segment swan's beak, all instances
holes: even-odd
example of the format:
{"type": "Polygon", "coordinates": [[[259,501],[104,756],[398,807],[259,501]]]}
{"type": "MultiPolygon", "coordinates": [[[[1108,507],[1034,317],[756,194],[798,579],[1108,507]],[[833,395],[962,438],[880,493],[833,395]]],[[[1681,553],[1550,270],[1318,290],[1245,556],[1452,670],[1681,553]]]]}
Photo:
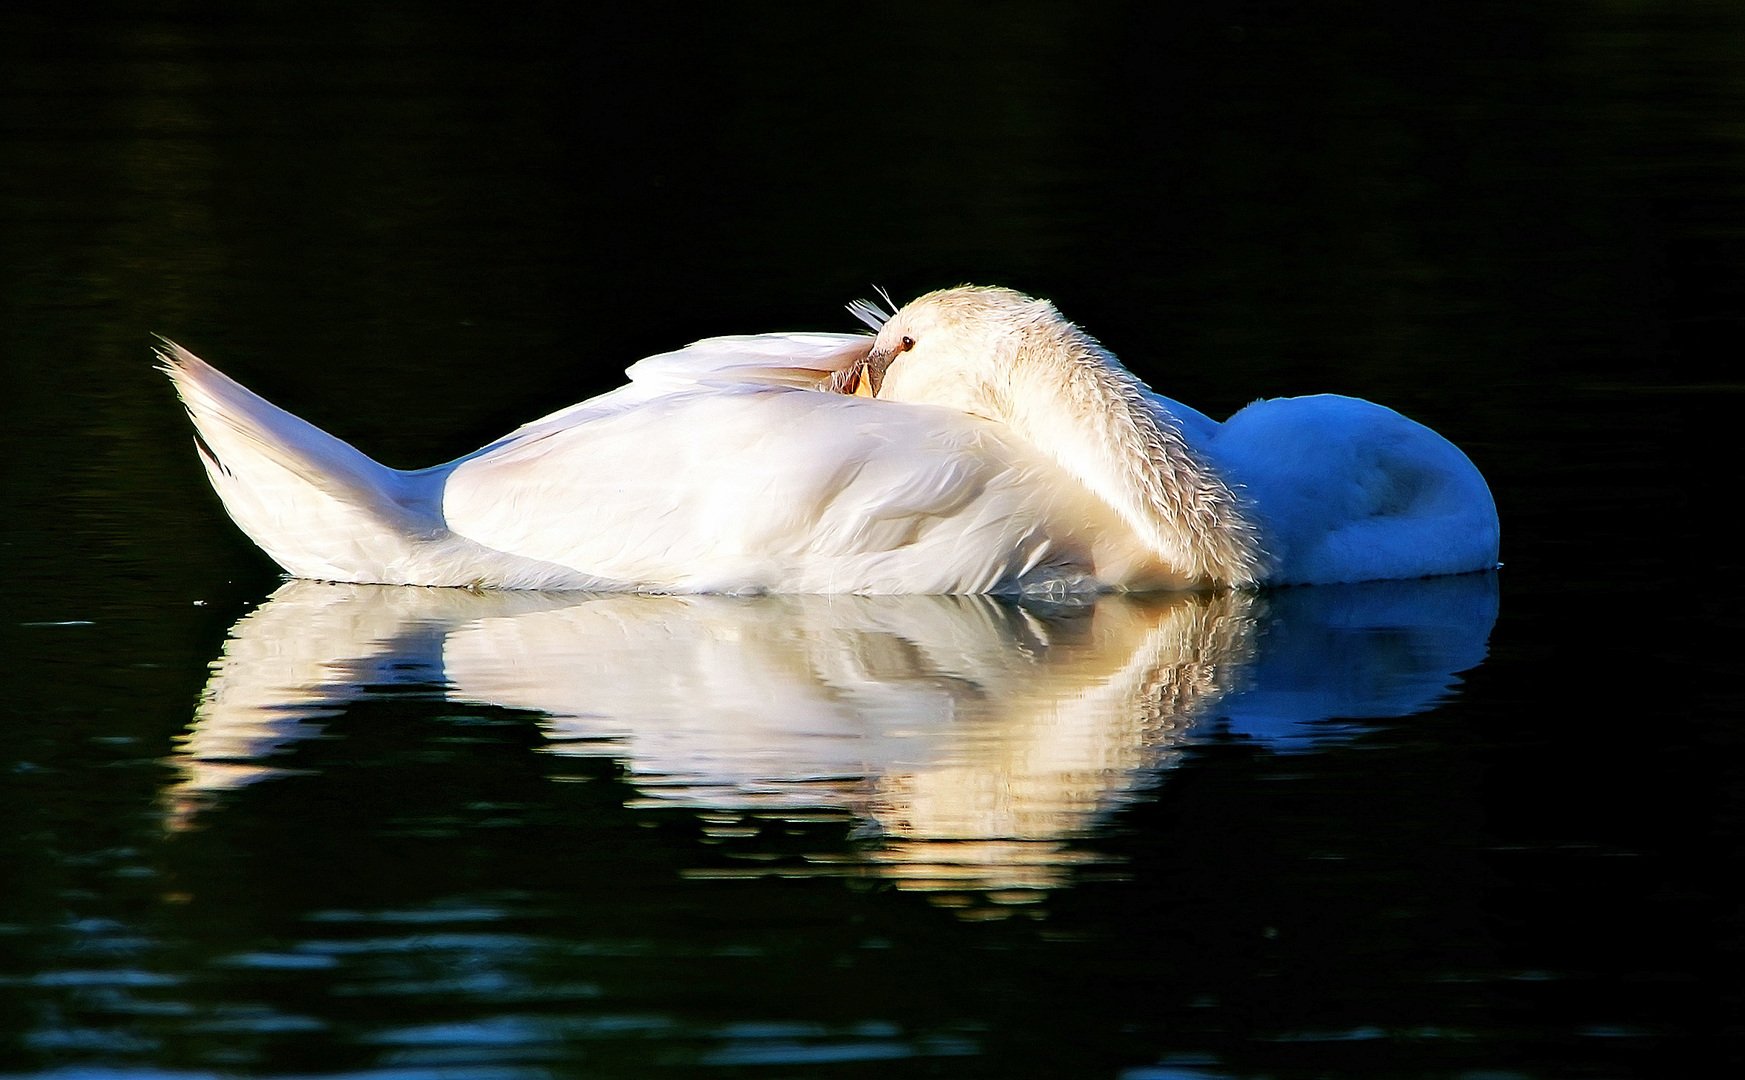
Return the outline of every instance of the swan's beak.
{"type": "Polygon", "coordinates": [[[886,371],[895,356],[888,350],[873,349],[860,364],[861,385],[867,387],[872,397],[877,397],[883,382],[886,371]]]}

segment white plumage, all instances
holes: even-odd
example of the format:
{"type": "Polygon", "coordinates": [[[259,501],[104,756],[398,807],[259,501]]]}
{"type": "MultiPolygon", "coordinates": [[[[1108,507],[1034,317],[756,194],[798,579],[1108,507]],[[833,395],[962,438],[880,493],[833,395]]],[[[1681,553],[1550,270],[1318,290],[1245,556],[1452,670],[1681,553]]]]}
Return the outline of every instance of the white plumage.
{"type": "Polygon", "coordinates": [[[928,294],[884,318],[875,335],[779,334],[713,338],[632,366],[628,385],[538,420],[460,460],[418,471],[393,470],[267,402],[171,342],[159,354],[195,423],[208,476],[237,524],[293,576],[353,582],[507,588],[698,592],[927,593],[1179,588],[1410,577],[1490,568],[1497,558],[1498,524],[1488,487],[1464,454],[1437,434],[1381,406],[1333,395],[1257,402],[1222,424],[1150,392],[1095,341],[1046,303],[1008,290],[964,287],[928,294]]]}

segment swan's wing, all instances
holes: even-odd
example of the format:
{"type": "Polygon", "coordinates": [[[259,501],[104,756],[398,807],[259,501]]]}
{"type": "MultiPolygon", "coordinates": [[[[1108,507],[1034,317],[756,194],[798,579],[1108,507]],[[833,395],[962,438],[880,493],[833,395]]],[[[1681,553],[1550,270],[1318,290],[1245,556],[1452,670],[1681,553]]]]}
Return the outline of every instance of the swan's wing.
{"type": "Polygon", "coordinates": [[[625,386],[533,420],[470,456],[491,452],[529,436],[536,437],[598,417],[622,412],[663,396],[695,387],[776,386],[830,391],[868,354],[873,338],[864,334],[816,333],[775,333],[767,334],[722,336],[700,340],[682,349],[645,358],[625,370],[630,381],[625,386]]]}
{"type": "Polygon", "coordinates": [[[524,559],[575,569],[597,587],[619,584],[682,591],[857,591],[964,592],[998,587],[1048,558],[1065,557],[1071,536],[1102,521],[1078,486],[1041,472],[1049,467],[991,423],[951,410],[744,383],[664,395],[626,408],[537,429],[451,466],[441,499],[446,526],[457,536],[524,559]]]}
{"type": "Polygon", "coordinates": [[[826,389],[830,378],[853,367],[869,353],[873,339],[871,335],[830,333],[780,333],[772,334],[720,336],[701,340],[679,350],[649,357],[631,366],[626,373],[633,383],[668,392],[692,385],[725,385],[735,383],[753,383],[809,389],[826,389]]]}

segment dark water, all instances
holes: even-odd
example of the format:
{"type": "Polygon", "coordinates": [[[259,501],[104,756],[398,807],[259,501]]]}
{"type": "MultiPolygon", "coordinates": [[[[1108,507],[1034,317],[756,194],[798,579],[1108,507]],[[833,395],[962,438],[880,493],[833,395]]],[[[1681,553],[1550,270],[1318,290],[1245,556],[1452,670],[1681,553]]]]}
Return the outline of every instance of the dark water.
{"type": "Polygon", "coordinates": [[[1745,275],[1745,10],[1725,4],[1462,6],[1445,15],[1372,4],[1223,3],[1186,16],[1139,6],[878,7],[842,19],[798,8],[593,15],[111,3],[83,15],[0,15],[0,322],[7,687],[0,755],[0,1072],[63,1075],[1230,1077],[1715,1075],[1745,1056],[1745,925],[1734,433],[1745,275]],[[433,464],[609,384],[627,362],[709,333],[854,328],[840,304],[883,284],[899,297],[968,279],[1047,294],[1165,393],[1219,415],[1258,395],[1333,390],[1381,399],[1451,435],[1490,476],[1505,523],[1502,573],[1442,582],[1041,608],[973,600],[534,598],[286,585],[221,515],[148,346],[160,331],[394,465],[433,464]]]}

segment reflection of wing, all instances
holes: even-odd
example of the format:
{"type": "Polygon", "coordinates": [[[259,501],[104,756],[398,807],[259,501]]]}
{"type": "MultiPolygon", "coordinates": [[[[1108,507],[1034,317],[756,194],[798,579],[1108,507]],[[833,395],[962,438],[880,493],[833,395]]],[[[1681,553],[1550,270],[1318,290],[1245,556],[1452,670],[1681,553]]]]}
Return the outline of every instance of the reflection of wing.
{"type": "Polygon", "coordinates": [[[780,597],[760,598],[612,596],[527,616],[480,620],[449,635],[443,664],[459,695],[550,713],[550,733],[583,753],[607,752],[626,759],[639,787],[694,806],[840,805],[844,796],[823,790],[831,780],[872,778],[878,796],[851,808],[878,817],[886,831],[908,835],[1057,837],[1072,834],[1170,746],[1239,651],[1248,597],[1177,597],[1149,603],[1111,596],[1056,620],[986,597],[780,597]]]}
{"type": "Polygon", "coordinates": [[[1479,661],[1495,611],[1494,576],[1433,582],[1141,599],[1116,596],[1048,611],[982,597],[662,596],[492,593],[292,582],[236,625],[178,754],[184,778],[171,795],[186,814],[202,795],[264,775],[345,703],[387,684],[422,684],[433,694],[541,713],[554,751],[619,758],[644,796],[669,804],[761,814],[830,806],[860,816],[885,839],[867,857],[905,884],[1044,885],[1058,879],[1071,854],[1064,845],[1128,798],[1177,753],[1187,729],[1208,714],[1260,735],[1331,715],[1394,715],[1433,705],[1458,671],[1479,661]]]}
{"type": "Polygon", "coordinates": [[[233,626],[188,730],[177,741],[175,760],[183,776],[170,792],[173,825],[195,811],[203,797],[284,772],[270,760],[295,741],[320,734],[323,720],[376,687],[393,683],[440,683],[440,641],[411,632],[434,610],[481,599],[457,590],[402,589],[292,581],[233,626]]]}
{"type": "Polygon", "coordinates": [[[234,626],[206,687],[193,724],[178,740],[178,760],[186,776],[180,787],[192,791],[212,791],[238,786],[279,772],[266,760],[285,744],[320,732],[320,719],[337,713],[344,703],[387,681],[438,680],[434,654],[417,656],[400,637],[409,622],[406,607],[426,596],[444,595],[436,590],[371,590],[354,586],[321,586],[305,591],[289,584],[234,626]],[[358,603],[358,594],[368,591],[377,602],[358,603]]]}

